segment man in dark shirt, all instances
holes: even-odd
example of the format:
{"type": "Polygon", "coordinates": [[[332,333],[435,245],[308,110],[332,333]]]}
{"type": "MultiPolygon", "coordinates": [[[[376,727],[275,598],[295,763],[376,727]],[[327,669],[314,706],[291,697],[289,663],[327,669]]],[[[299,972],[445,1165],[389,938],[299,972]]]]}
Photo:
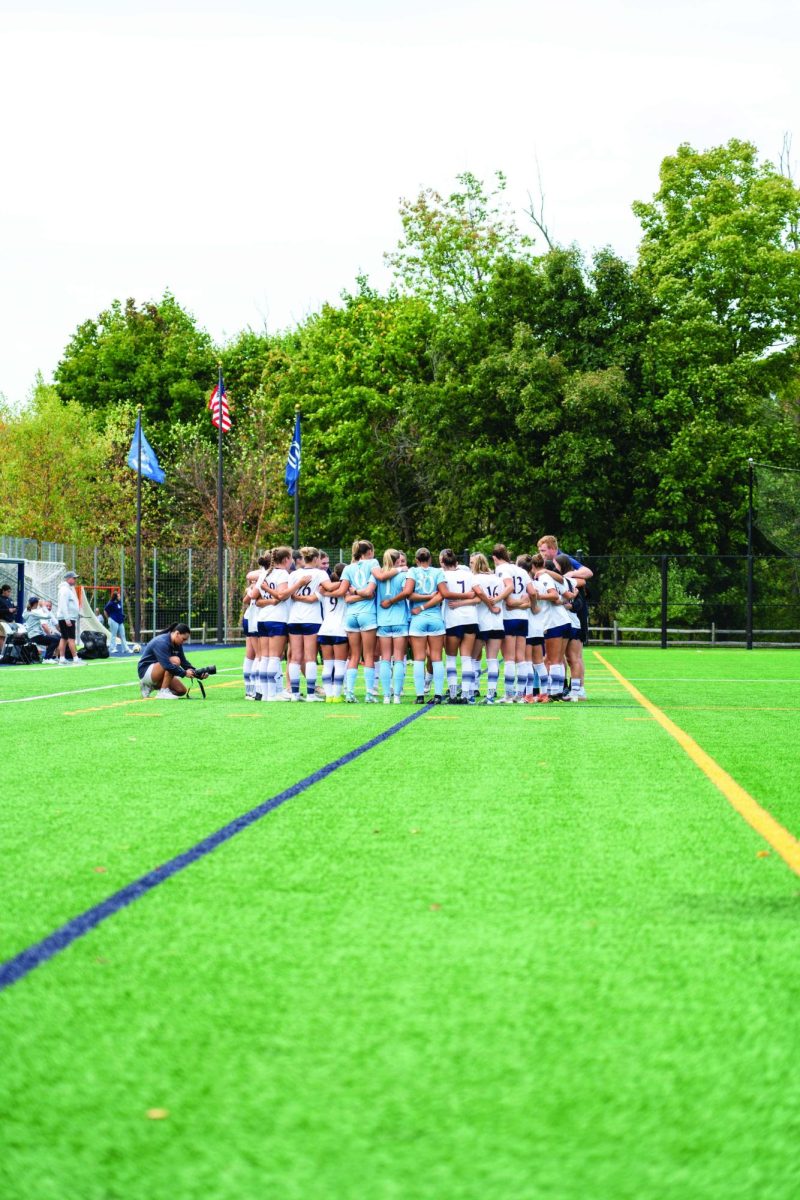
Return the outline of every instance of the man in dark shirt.
{"type": "Polygon", "coordinates": [[[17,620],[17,606],[11,599],[11,585],[3,585],[0,589],[0,654],[3,650],[6,635],[13,632],[13,628],[17,620]]]}
{"type": "Polygon", "coordinates": [[[173,699],[189,695],[182,678],[195,678],[196,670],[185,657],[183,647],[190,639],[189,625],[178,623],[165,632],[154,637],[144,648],[137,665],[142,698],[146,698],[156,689],[158,699],[173,699]]]}

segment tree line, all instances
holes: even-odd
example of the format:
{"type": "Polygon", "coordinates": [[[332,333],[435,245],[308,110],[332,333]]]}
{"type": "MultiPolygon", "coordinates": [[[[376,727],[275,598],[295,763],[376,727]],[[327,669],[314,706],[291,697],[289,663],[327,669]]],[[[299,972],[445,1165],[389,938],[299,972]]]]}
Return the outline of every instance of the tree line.
{"type": "Polygon", "coordinates": [[[650,201],[633,204],[643,235],[633,264],[606,247],[587,260],[576,246],[556,245],[532,213],[548,244],[540,254],[507,205],[502,174],[488,184],[465,172],[447,197],[428,189],[401,206],[402,239],[387,257],[395,282],[381,293],[366,278],[295,328],[278,333],[248,330],[218,347],[171,293],[151,302],[119,301],[75,330],[49,384],[39,378],[22,412],[0,409],[0,456],[4,485],[0,532],[74,543],[130,542],[133,534],[135,477],[125,464],[138,404],[168,480],[163,487],[145,485],[145,537],[152,545],[212,544],[216,535],[215,436],[205,405],[221,360],[234,415],[233,432],[225,438],[226,540],[241,550],[287,539],[293,517],[281,478],[297,404],[303,415],[302,540],[338,547],[365,533],[377,543],[482,548],[500,536],[515,548],[529,547],[543,531],[557,531],[565,545],[595,555],[613,552],[737,554],[744,552],[748,457],[800,468],[800,373],[796,338],[800,316],[800,194],[783,162],[776,169],[744,141],[700,152],[685,144],[661,164],[659,189],[650,201]]]}

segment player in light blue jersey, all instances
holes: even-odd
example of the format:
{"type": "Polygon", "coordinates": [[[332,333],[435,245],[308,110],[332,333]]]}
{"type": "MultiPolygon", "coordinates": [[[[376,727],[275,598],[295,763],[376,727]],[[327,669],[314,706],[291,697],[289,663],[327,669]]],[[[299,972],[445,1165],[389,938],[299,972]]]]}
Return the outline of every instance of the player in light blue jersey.
{"type": "Polygon", "coordinates": [[[430,550],[422,546],[415,555],[415,566],[409,569],[403,592],[411,607],[411,617],[409,631],[414,662],[413,670],[417,704],[424,704],[425,672],[426,653],[431,656],[434,688],[433,704],[441,704],[443,699],[445,672],[442,656],[445,628],[442,612],[443,592],[446,588],[445,576],[441,568],[432,566],[430,550]]]}
{"type": "Polygon", "coordinates": [[[342,582],[348,585],[345,595],[347,606],[346,626],[350,650],[345,682],[345,702],[356,703],[355,688],[359,663],[363,656],[367,703],[377,703],[378,699],[375,687],[375,654],[377,621],[375,595],[378,583],[372,576],[373,567],[381,566],[375,557],[372,543],[364,539],[353,542],[351,563],[346,566],[342,576],[342,582]]]}
{"type": "Polygon", "coordinates": [[[408,602],[403,591],[407,578],[407,560],[402,551],[390,548],[384,552],[383,567],[373,567],[372,574],[377,582],[376,600],[378,626],[377,630],[380,658],[379,672],[384,704],[400,703],[406,668],[406,652],[410,615],[408,602]]]}

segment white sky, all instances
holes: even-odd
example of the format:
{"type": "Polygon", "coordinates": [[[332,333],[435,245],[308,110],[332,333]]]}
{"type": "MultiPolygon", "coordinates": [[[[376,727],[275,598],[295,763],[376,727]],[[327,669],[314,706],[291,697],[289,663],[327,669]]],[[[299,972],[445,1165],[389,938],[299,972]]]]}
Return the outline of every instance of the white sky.
{"type": "Polygon", "coordinates": [[[428,185],[447,193],[465,168],[487,179],[498,168],[508,175],[510,199],[521,212],[541,167],[550,232],[562,243],[576,242],[587,252],[605,244],[632,258],[640,231],[629,204],[654,194],[661,159],[685,140],[700,149],[739,137],[755,142],[763,156],[777,162],[784,131],[795,132],[799,155],[797,47],[800,41],[800,6],[790,0],[573,0],[226,0],[48,0],[0,0],[0,390],[14,405],[23,401],[40,369],[48,380],[77,325],[118,299],[156,300],[167,287],[217,341],[248,327],[278,330],[295,324],[366,272],[379,288],[389,282],[382,257],[400,238],[398,203],[428,185]]]}

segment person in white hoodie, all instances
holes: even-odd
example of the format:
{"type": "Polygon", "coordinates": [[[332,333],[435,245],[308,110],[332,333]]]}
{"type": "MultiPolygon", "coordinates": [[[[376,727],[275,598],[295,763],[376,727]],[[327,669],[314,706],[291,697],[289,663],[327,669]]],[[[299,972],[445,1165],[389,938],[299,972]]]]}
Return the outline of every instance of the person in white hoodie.
{"type": "Polygon", "coordinates": [[[59,665],[84,665],[77,655],[76,642],[77,621],[80,613],[80,606],[75,586],[78,577],[74,570],[67,571],[58,591],[56,616],[61,637],[57,649],[59,665]],[[67,660],[66,655],[67,647],[72,655],[71,660],[67,660]]]}

